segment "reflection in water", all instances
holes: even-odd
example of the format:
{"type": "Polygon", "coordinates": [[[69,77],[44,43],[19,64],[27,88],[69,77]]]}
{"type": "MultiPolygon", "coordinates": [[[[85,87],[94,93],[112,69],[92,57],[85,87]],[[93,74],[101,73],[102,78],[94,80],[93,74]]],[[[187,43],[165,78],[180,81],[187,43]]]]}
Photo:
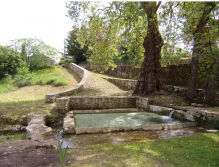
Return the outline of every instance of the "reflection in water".
{"type": "Polygon", "coordinates": [[[66,135],[61,139],[63,142],[62,147],[64,148],[68,146],[70,148],[74,148],[83,147],[83,146],[96,144],[109,143],[116,144],[126,142],[135,142],[147,140],[152,140],[161,138],[163,139],[167,139],[175,137],[190,136],[206,132],[206,129],[199,127],[193,127],[191,128],[187,128],[174,130],[170,130],[150,131],[136,131],[118,132],[102,134],[91,134],[71,135],[66,135]]]}

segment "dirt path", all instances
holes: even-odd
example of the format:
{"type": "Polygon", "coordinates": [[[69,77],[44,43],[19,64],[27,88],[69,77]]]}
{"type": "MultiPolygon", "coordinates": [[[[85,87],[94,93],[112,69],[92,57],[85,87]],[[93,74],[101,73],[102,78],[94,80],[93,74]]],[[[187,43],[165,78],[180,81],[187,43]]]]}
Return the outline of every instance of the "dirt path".
{"type": "Polygon", "coordinates": [[[88,70],[88,75],[89,75],[88,79],[88,83],[84,88],[86,89],[76,95],[77,96],[130,96],[132,92],[133,91],[125,91],[120,89],[120,88],[104,79],[101,77],[109,77],[111,76],[104,75],[97,73],[89,71],[88,70]]]}

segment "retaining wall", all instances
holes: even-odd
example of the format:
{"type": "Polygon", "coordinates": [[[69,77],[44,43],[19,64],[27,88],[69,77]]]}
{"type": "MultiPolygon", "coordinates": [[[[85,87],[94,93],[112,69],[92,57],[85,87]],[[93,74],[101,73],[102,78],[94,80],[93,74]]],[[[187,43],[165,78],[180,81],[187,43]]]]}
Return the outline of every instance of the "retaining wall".
{"type": "Polygon", "coordinates": [[[86,84],[88,77],[88,71],[81,67],[73,63],[70,63],[65,66],[70,69],[76,73],[77,74],[78,74],[81,79],[80,83],[76,86],[70,89],[60,92],[53,93],[47,94],[45,96],[45,102],[47,103],[51,103],[55,102],[57,98],[63,97],[66,96],[70,96],[79,92],[84,88],[82,87],[86,84]]]}
{"type": "Polygon", "coordinates": [[[135,86],[137,82],[137,80],[127,79],[121,79],[111,78],[107,78],[101,77],[104,79],[105,79],[110,82],[116,85],[122,89],[129,90],[134,90],[135,86]]]}
{"type": "Polygon", "coordinates": [[[149,99],[145,98],[138,97],[132,96],[88,96],[76,97],[70,96],[72,97],[67,97],[57,98],[56,101],[56,107],[57,111],[62,113],[66,113],[71,110],[76,109],[107,109],[126,108],[141,108],[145,109],[148,107],[148,103],[149,99]]]}
{"type": "MultiPolygon", "coordinates": [[[[187,63],[186,64],[172,65],[167,65],[166,67],[162,67],[161,74],[163,81],[163,82],[167,85],[188,86],[190,77],[191,69],[191,64],[187,63]]],[[[140,68],[133,69],[131,65],[119,64],[113,71],[112,68],[111,68],[103,73],[105,74],[108,75],[115,77],[127,79],[139,78],[138,77],[140,74],[140,68]]],[[[200,88],[204,88],[206,87],[208,75],[210,71],[209,70],[211,69],[207,69],[203,70],[199,69],[198,76],[197,86],[200,88]]],[[[88,64],[85,68],[89,70],[92,70],[88,64]]],[[[219,81],[217,81],[217,88],[219,88],[219,81]]]]}

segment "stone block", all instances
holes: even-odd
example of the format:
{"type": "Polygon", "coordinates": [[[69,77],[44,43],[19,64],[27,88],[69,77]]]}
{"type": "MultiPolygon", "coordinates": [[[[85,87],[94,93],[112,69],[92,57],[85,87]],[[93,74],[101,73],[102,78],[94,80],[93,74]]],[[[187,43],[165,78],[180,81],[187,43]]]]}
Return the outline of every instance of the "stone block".
{"type": "Polygon", "coordinates": [[[158,124],[150,124],[141,126],[143,128],[141,129],[147,131],[150,130],[162,130],[163,126],[162,128],[162,125],[158,124]]]}
{"type": "Polygon", "coordinates": [[[183,123],[182,127],[183,125],[183,128],[189,127],[193,127],[198,125],[197,124],[196,122],[186,122],[188,123],[183,123]]]}
{"type": "Polygon", "coordinates": [[[75,124],[73,116],[73,111],[67,113],[65,119],[64,117],[63,126],[63,133],[66,134],[75,134],[75,124]]]}
{"type": "Polygon", "coordinates": [[[28,125],[35,124],[45,124],[46,116],[45,114],[29,114],[28,113],[27,118],[28,125]]]}
{"type": "Polygon", "coordinates": [[[26,127],[27,133],[28,138],[32,140],[35,140],[45,138],[52,136],[52,131],[51,127],[48,127],[42,124],[32,124],[30,125],[29,125],[26,127]]]}
{"type": "Polygon", "coordinates": [[[181,129],[183,127],[183,123],[178,123],[174,124],[162,124],[162,127],[166,130],[177,129],[181,129]]]}

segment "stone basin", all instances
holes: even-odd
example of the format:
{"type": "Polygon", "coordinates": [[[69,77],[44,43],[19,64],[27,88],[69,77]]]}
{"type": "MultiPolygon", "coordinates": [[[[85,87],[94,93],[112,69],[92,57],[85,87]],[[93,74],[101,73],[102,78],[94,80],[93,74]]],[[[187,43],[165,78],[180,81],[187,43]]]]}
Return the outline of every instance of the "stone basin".
{"type": "MultiPolygon", "coordinates": [[[[172,118],[168,115],[172,111],[167,109],[168,113],[165,117],[165,115],[159,115],[158,112],[148,112],[144,110],[140,110],[136,108],[122,108],[118,109],[113,109],[91,110],[73,110],[67,113],[66,117],[64,119],[64,123],[63,127],[64,131],[64,134],[73,134],[96,133],[106,133],[122,131],[126,131],[141,130],[145,131],[152,130],[164,130],[177,129],[196,126],[197,123],[187,119],[178,119],[172,118]]],[[[161,110],[163,114],[163,110],[159,109],[161,110]]]]}

